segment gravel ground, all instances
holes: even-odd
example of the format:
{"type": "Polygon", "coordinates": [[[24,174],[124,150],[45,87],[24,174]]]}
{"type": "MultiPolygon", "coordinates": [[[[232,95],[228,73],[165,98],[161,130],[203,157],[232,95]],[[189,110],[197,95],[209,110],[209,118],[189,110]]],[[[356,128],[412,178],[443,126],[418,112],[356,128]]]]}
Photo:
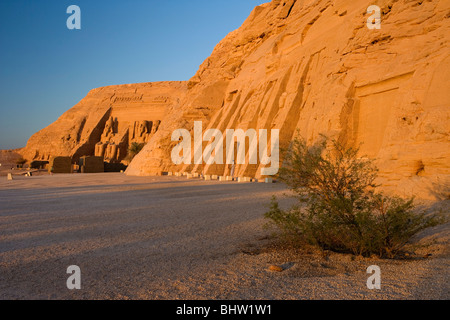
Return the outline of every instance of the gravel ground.
{"type": "MultiPolygon", "coordinates": [[[[282,197],[286,190],[282,184],[265,184],[204,181],[173,177],[131,177],[116,173],[106,174],[15,177],[11,182],[0,178],[0,299],[277,299],[449,299],[449,224],[428,230],[415,240],[419,243],[433,243],[428,247],[419,249],[414,259],[400,261],[369,259],[330,253],[326,255],[277,247],[262,226],[265,222],[263,216],[272,195],[282,197]],[[366,285],[368,275],[365,270],[371,265],[379,265],[382,271],[382,290],[369,290],[366,285]],[[70,264],[81,267],[81,290],[67,290],[67,268],[70,264]],[[285,272],[273,272],[268,269],[272,265],[282,265],[285,272]]],[[[448,213],[448,201],[434,204],[430,210],[442,210],[448,213]]],[[[291,200],[284,198],[281,203],[287,206],[291,200]]]]}

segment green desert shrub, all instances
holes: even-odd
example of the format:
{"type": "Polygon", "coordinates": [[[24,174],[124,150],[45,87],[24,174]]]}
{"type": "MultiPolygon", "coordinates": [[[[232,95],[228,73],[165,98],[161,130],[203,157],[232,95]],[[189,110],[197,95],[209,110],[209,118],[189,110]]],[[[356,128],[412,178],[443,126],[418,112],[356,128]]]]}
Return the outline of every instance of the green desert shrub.
{"type": "Polygon", "coordinates": [[[329,141],[325,138],[320,142],[310,147],[302,139],[296,138],[287,152],[278,178],[287,184],[293,192],[294,197],[298,200],[289,210],[281,210],[277,198],[273,197],[270,209],[265,215],[270,225],[275,226],[282,236],[301,245],[312,245],[329,250],[367,256],[375,254],[381,257],[394,258],[402,251],[412,236],[429,227],[442,223],[442,218],[436,215],[426,215],[415,211],[414,200],[387,196],[376,191],[377,169],[371,160],[358,157],[358,149],[345,147],[336,141],[329,141]]]}
{"type": "Polygon", "coordinates": [[[129,147],[128,151],[127,158],[128,161],[132,161],[135,156],[141,152],[145,145],[146,144],[142,143],[133,142],[129,147]]]}

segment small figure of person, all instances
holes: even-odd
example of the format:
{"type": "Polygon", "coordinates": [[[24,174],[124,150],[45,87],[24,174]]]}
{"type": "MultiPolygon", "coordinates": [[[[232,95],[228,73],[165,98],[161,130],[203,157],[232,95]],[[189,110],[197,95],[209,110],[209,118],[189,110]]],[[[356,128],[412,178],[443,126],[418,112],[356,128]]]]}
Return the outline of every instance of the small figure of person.
{"type": "Polygon", "coordinates": [[[234,177],[235,167],[235,162],[236,161],[232,160],[231,175],[231,177],[234,177]]]}

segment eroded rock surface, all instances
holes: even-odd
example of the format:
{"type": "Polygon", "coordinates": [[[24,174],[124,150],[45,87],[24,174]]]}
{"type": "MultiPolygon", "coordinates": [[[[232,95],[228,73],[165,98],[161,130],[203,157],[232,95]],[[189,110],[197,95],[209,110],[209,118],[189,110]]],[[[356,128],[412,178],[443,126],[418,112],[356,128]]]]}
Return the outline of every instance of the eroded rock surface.
{"type": "MultiPolygon", "coordinates": [[[[449,123],[450,79],[450,6],[447,0],[424,1],[420,0],[314,0],[275,0],[255,8],[243,25],[223,39],[188,82],[132,85],[96,89],[52,125],[33,136],[24,151],[26,159],[48,159],[50,155],[101,155],[108,159],[122,160],[127,146],[132,141],[148,143],[143,151],[133,160],[126,173],[130,175],[146,175],[159,174],[163,171],[191,171],[228,176],[231,169],[229,165],[174,165],[170,154],[177,142],[171,141],[172,131],[183,128],[193,132],[194,121],[203,121],[203,131],[213,128],[223,132],[227,129],[280,129],[281,148],[286,148],[297,131],[311,144],[323,134],[353,146],[361,145],[361,155],[375,158],[380,169],[380,181],[386,189],[407,195],[414,194],[424,198],[449,197],[450,173],[449,123]],[[381,29],[370,30],[366,27],[368,7],[374,3],[382,9],[381,29]]],[[[263,164],[236,165],[235,176],[260,177],[263,164]]],[[[202,142],[205,148],[210,142],[202,142]]]]}
{"type": "MultiPolygon", "coordinates": [[[[365,0],[325,1],[275,0],[255,8],[243,25],[218,44],[212,54],[200,67],[197,73],[189,82],[189,90],[178,111],[172,112],[155,137],[132,163],[126,173],[134,175],[153,174],[162,171],[202,171],[206,174],[227,175],[230,166],[220,165],[174,166],[169,155],[174,145],[170,140],[170,133],[176,128],[192,129],[194,120],[202,120],[205,129],[216,128],[223,132],[227,129],[280,129],[281,147],[286,147],[297,130],[309,142],[314,142],[321,133],[355,146],[362,143],[361,154],[376,159],[380,170],[380,180],[386,188],[405,194],[419,194],[425,197],[449,197],[449,143],[450,61],[450,7],[448,1],[369,1],[365,0]],[[370,30],[365,26],[368,18],[367,7],[375,3],[383,9],[381,30],[370,30]]],[[[237,176],[259,176],[260,165],[238,165],[236,169],[237,176]]]]}
{"type": "Polygon", "coordinates": [[[53,156],[72,156],[75,163],[81,156],[102,156],[109,162],[119,162],[125,159],[129,145],[134,142],[141,143],[148,143],[158,130],[159,125],[166,115],[169,107],[177,105],[185,93],[186,89],[186,82],[161,82],[157,83],[148,83],[112,86],[94,89],[75,106],[60,117],[56,122],[32,136],[25,147],[21,152],[27,160],[48,160],[53,156]]]}

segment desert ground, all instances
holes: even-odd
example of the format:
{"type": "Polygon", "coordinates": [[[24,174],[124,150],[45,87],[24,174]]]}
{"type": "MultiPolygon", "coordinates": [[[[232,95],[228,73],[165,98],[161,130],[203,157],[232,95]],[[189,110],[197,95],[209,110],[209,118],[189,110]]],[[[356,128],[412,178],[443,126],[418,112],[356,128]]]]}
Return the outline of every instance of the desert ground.
{"type": "MultiPolygon", "coordinates": [[[[272,195],[280,196],[282,205],[289,205],[292,200],[284,196],[287,190],[283,184],[244,183],[192,180],[180,177],[132,177],[117,173],[92,174],[17,176],[10,182],[3,176],[0,181],[0,299],[252,299],[300,300],[311,299],[449,299],[449,225],[442,225],[429,230],[415,239],[416,243],[430,244],[418,250],[409,260],[385,260],[332,253],[321,253],[281,247],[268,231],[262,228],[265,223],[263,216],[272,195]],[[382,290],[369,290],[366,285],[368,275],[366,271],[370,265],[378,265],[382,271],[382,290]],[[81,290],[70,290],[66,288],[67,268],[74,264],[81,268],[81,290]],[[271,265],[281,265],[285,270],[281,272],[269,271],[271,265]]],[[[431,210],[448,211],[450,201],[434,203],[421,203],[431,210]]]]}

